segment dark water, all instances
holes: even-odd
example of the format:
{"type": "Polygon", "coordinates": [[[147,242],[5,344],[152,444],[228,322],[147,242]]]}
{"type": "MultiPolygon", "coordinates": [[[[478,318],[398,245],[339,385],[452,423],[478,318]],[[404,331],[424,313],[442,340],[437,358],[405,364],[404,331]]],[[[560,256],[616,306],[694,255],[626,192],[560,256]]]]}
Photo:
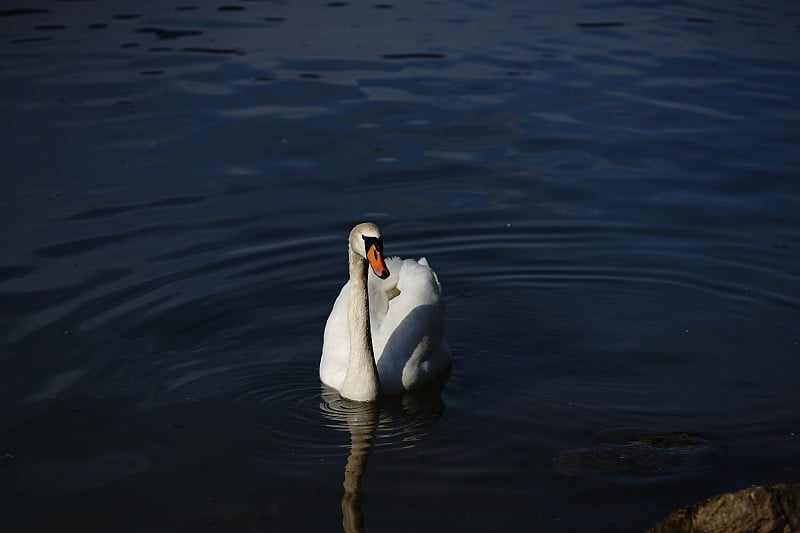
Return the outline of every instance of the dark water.
{"type": "Polygon", "coordinates": [[[677,506],[747,485],[800,479],[800,151],[800,8],[796,3],[660,2],[435,2],[6,2],[0,10],[0,87],[2,179],[0,183],[0,498],[5,531],[338,531],[343,526],[371,531],[639,531],[677,506]],[[388,254],[428,257],[443,283],[454,366],[445,385],[371,408],[349,404],[321,389],[317,374],[324,321],[346,275],[345,236],[363,218],[381,223],[388,254]],[[688,435],[702,446],[655,447],[656,435],[688,435]]]}

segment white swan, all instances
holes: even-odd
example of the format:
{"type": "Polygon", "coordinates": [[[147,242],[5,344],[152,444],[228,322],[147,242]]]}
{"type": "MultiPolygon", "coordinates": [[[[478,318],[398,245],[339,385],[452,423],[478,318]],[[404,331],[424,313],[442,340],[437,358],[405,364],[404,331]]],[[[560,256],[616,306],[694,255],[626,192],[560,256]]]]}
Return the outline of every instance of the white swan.
{"type": "Polygon", "coordinates": [[[444,306],[437,276],[423,257],[418,261],[394,257],[384,260],[381,233],[377,225],[368,222],[355,225],[349,236],[349,282],[345,284],[335,302],[325,327],[319,378],[323,383],[338,390],[341,396],[358,401],[372,401],[383,395],[395,394],[421,386],[449,368],[450,351],[443,338],[444,306]],[[368,276],[368,264],[374,274],[368,276]]]}

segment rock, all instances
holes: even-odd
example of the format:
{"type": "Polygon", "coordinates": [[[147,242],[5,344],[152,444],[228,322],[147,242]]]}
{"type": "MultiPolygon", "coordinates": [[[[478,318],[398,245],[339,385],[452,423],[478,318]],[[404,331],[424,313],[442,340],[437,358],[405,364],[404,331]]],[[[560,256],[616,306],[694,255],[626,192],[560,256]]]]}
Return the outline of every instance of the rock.
{"type": "Polygon", "coordinates": [[[675,511],[652,526],[646,533],[667,533],[682,532],[705,533],[769,533],[776,532],[787,533],[800,531],[800,484],[778,484],[758,486],[716,496],[697,504],[675,511]]]}

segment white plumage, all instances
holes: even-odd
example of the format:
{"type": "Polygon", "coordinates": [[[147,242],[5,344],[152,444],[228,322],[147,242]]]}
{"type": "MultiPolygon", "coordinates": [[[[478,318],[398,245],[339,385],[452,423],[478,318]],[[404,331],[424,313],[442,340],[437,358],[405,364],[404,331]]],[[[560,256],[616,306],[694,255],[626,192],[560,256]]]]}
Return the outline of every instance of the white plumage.
{"type": "MultiPolygon", "coordinates": [[[[446,370],[450,363],[450,351],[443,338],[444,320],[444,307],[439,280],[424,257],[418,261],[412,259],[388,258],[383,267],[388,268],[389,278],[381,279],[366,267],[368,251],[359,249],[359,244],[365,237],[380,240],[380,232],[374,224],[357,225],[350,236],[351,280],[344,285],[335,301],[325,327],[319,378],[322,382],[338,390],[343,396],[358,400],[375,400],[367,396],[395,394],[421,386],[446,370]],[[374,358],[379,383],[375,393],[357,391],[350,393],[343,389],[348,372],[364,374],[366,376],[350,376],[351,380],[371,380],[369,364],[355,365],[351,359],[367,334],[371,334],[372,354],[363,353],[374,358]],[[364,283],[353,283],[353,275],[360,276],[362,272],[367,277],[368,305],[370,332],[365,327],[360,330],[351,327],[363,322],[356,317],[352,321],[349,316],[367,313],[366,305],[350,304],[351,287],[363,287],[364,283]],[[353,267],[355,261],[363,261],[364,265],[353,267]],[[352,344],[358,345],[351,351],[352,344]]],[[[363,289],[355,297],[363,299],[363,289]]]]}

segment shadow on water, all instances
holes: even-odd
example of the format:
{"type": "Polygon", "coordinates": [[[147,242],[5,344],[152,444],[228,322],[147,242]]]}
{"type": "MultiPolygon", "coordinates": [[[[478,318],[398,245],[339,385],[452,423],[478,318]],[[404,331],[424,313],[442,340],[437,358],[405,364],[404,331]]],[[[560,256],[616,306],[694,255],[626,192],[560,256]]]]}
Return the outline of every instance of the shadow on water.
{"type": "Polygon", "coordinates": [[[385,443],[401,444],[405,447],[412,447],[427,434],[429,428],[441,418],[445,407],[441,397],[441,391],[449,376],[445,375],[426,387],[403,395],[383,399],[374,403],[356,402],[342,398],[334,389],[323,386],[320,408],[325,417],[330,421],[330,427],[349,434],[350,445],[343,476],[343,493],[341,503],[343,532],[348,533],[361,533],[366,531],[363,509],[362,481],[366,473],[367,463],[373,449],[385,443]]]}

